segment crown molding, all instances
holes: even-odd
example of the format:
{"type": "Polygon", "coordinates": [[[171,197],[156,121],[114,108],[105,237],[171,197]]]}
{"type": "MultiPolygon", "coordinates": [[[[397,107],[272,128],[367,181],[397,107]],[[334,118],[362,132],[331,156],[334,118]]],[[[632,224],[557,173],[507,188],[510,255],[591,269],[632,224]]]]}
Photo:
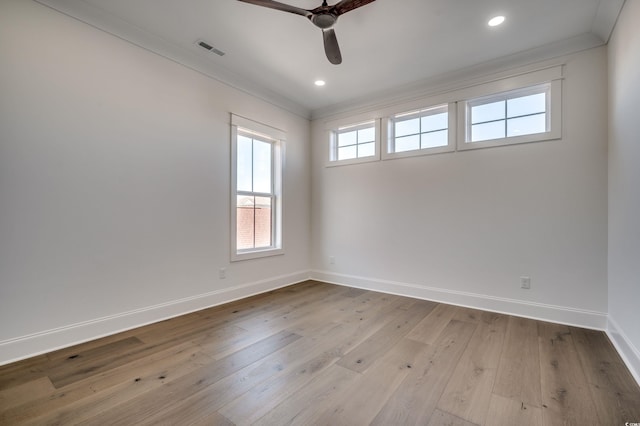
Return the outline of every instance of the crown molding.
{"type": "Polygon", "coordinates": [[[201,51],[194,44],[191,49],[171,43],[116,16],[82,0],[33,0],[54,10],[135,45],[200,73],[221,83],[306,119],[310,119],[311,115],[310,109],[281,95],[255,83],[231,71],[220,64],[209,53],[201,51]]]}

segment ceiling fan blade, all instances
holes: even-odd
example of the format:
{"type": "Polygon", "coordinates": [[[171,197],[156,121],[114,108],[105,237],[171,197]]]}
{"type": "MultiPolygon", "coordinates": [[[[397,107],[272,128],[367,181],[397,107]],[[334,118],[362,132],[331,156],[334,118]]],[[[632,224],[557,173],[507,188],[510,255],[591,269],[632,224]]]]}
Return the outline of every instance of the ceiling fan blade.
{"type": "Polygon", "coordinates": [[[361,7],[366,5],[376,0],[343,0],[332,6],[332,9],[338,16],[360,7],[361,7]]]}
{"type": "Polygon", "coordinates": [[[287,12],[307,17],[309,17],[313,14],[310,11],[300,8],[286,4],[275,1],[269,0],[237,0],[239,1],[269,8],[287,12]]]}
{"type": "Polygon", "coordinates": [[[328,59],[332,64],[337,65],[342,63],[342,58],[340,50],[335,32],[332,27],[328,29],[323,30],[323,36],[325,51],[326,55],[328,59]]]}

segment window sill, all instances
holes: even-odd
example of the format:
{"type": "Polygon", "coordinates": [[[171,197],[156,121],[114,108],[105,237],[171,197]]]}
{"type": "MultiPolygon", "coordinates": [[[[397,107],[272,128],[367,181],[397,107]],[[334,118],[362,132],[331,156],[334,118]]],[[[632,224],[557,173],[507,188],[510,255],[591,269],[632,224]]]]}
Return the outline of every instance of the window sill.
{"type": "Polygon", "coordinates": [[[284,249],[280,248],[269,248],[265,249],[246,251],[238,253],[232,254],[231,259],[232,262],[248,260],[268,257],[282,255],[284,254],[284,249]]]}

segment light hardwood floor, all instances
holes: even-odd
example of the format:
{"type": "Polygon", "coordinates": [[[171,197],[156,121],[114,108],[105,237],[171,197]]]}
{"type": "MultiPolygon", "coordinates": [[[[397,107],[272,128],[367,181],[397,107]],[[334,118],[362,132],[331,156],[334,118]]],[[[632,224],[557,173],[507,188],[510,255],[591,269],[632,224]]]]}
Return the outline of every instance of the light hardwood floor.
{"type": "Polygon", "coordinates": [[[640,390],[604,333],[431,302],[308,281],[297,285],[137,329],[37,357],[0,368],[0,424],[119,425],[286,425],[412,425],[623,425],[627,422],[640,422],[640,390]]]}

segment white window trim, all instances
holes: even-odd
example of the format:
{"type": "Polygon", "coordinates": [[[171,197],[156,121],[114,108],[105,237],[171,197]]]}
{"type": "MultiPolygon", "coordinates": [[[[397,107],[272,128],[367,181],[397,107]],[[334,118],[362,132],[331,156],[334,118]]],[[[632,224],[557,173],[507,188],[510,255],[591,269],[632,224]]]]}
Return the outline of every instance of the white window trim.
{"type": "Polygon", "coordinates": [[[283,233],[283,191],[283,179],[285,160],[285,133],[281,130],[232,114],[231,119],[231,215],[231,238],[231,261],[233,262],[279,255],[284,254],[283,233]],[[273,246],[265,248],[249,249],[238,251],[237,246],[237,142],[238,128],[252,134],[273,141],[273,182],[275,199],[272,208],[272,220],[273,246]]]}
{"type": "Polygon", "coordinates": [[[326,167],[332,167],[365,163],[380,161],[381,155],[380,143],[381,127],[380,118],[360,117],[353,118],[327,123],[326,128],[328,144],[327,145],[328,149],[326,153],[326,167]],[[357,127],[369,123],[374,123],[375,135],[374,146],[375,152],[373,156],[364,157],[345,160],[337,160],[337,140],[336,135],[340,129],[348,127],[357,127]]]}
{"type": "Polygon", "coordinates": [[[449,90],[430,96],[421,97],[392,105],[380,106],[373,111],[325,123],[326,135],[326,167],[331,167],[442,153],[463,151],[507,145],[562,139],[562,95],[563,65],[559,64],[510,75],[502,75],[493,79],[473,83],[467,86],[449,90]],[[482,97],[498,96],[507,92],[538,86],[545,84],[550,85],[549,107],[547,111],[548,132],[477,142],[466,142],[467,128],[467,103],[482,97]],[[447,147],[430,148],[397,153],[389,152],[389,139],[392,133],[390,123],[395,115],[414,110],[421,110],[444,104],[449,105],[449,143],[447,147]],[[343,127],[376,120],[376,156],[348,160],[332,160],[335,147],[335,130],[343,127]]]}
{"type": "Polygon", "coordinates": [[[386,160],[419,156],[451,152],[455,151],[456,147],[456,131],[457,111],[455,101],[443,104],[434,104],[414,109],[416,112],[425,110],[441,108],[446,106],[448,114],[448,143],[446,146],[413,150],[400,152],[393,152],[392,147],[395,142],[394,127],[393,125],[395,116],[410,111],[398,111],[383,119],[383,129],[382,134],[384,134],[385,147],[382,151],[382,159],[386,160]]]}
{"type": "Polygon", "coordinates": [[[457,150],[461,151],[501,146],[561,139],[562,135],[562,79],[557,79],[552,81],[520,87],[498,93],[492,93],[483,97],[476,97],[459,102],[457,115],[460,119],[458,125],[458,133],[457,150]],[[529,90],[543,85],[548,85],[547,94],[547,111],[546,118],[548,131],[539,133],[472,142],[470,140],[470,130],[471,126],[469,121],[470,111],[470,104],[474,102],[485,98],[489,99],[493,98],[498,99],[510,92],[522,91],[524,93],[529,90]]]}

